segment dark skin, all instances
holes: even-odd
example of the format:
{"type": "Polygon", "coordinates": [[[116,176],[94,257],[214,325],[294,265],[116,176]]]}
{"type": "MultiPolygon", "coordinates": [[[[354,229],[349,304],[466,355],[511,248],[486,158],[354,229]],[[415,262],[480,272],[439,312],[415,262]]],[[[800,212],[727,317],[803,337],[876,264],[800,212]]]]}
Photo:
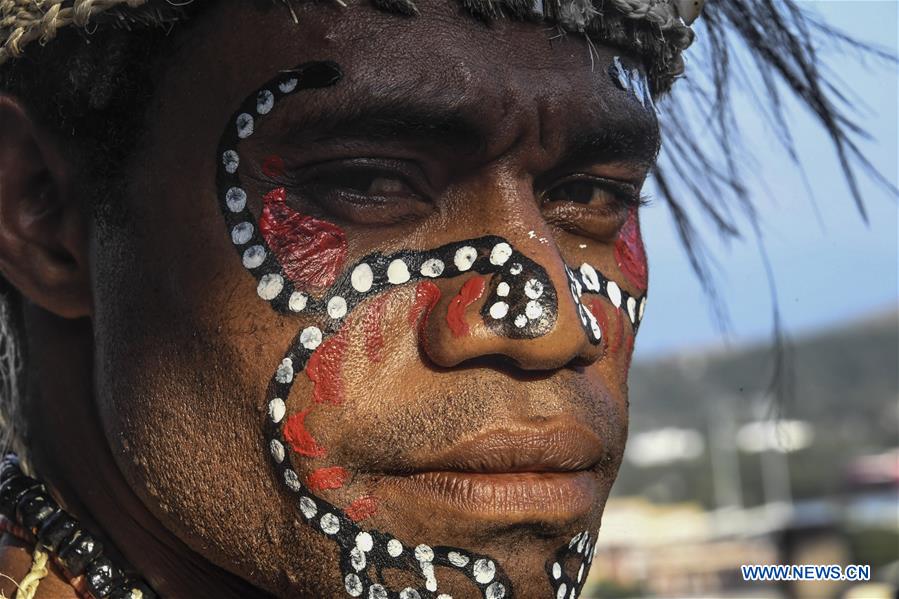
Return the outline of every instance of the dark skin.
{"type": "MultiPolygon", "coordinates": [[[[504,569],[520,598],[549,595],[546,561],[578,531],[596,530],[623,452],[627,426],[626,374],[633,328],[612,326],[600,346],[588,343],[569,297],[563,267],[588,261],[635,296],[615,261],[614,241],[631,207],[604,187],[589,188],[590,206],[570,201],[572,175],[612,180],[638,191],[658,149],[655,115],[614,85],[604,70],[619,51],[599,46],[593,71],[587,45],[575,35],[551,42],[539,25],[502,21],[487,27],[443,3],[420,2],[421,16],[409,20],[355,4],[346,10],[304,4],[298,29],[284,10],[230,2],[214,9],[184,37],[152,103],[146,140],[128,163],[127,226],[102,234],[84,211],[69,158],[32,120],[18,99],[2,98],[0,116],[9,134],[0,146],[0,268],[30,301],[26,314],[31,372],[41,391],[29,410],[33,462],[66,507],[105,536],[163,597],[345,596],[334,544],[302,523],[296,502],[272,471],[261,430],[266,411],[266,385],[299,330],[316,322],[315,316],[278,315],[258,297],[223,224],[214,180],[221,132],[241,100],[282,70],[310,60],[334,60],[345,75],[333,88],[302,92],[279,107],[240,148],[252,212],[261,213],[260,196],[277,185],[288,187],[294,209],[341,226],[348,240],[348,265],[372,251],[420,250],[484,235],[499,235],[544,268],[560,296],[555,327],[537,339],[512,340],[486,329],[474,304],[466,315],[471,332],[459,338],[446,326],[446,309],[467,277],[438,280],[441,298],[419,329],[405,324],[416,286],[397,287],[387,295],[382,325],[386,358],[374,363],[363,348],[361,323],[354,321],[343,365],[344,402],[310,414],[307,424],[328,457],[296,459],[301,476],[337,464],[351,475],[345,485],[319,494],[341,508],[362,495],[377,495],[379,510],[361,524],[404,540],[454,546],[489,555],[504,569]],[[501,496],[477,505],[447,505],[438,493],[402,477],[440,451],[485,432],[538,432],[555,426],[577,431],[593,446],[584,450],[589,508],[501,496]],[[382,200],[377,207],[341,202],[358,161],[378,167],[362,190],[382,200]],[[315,164],[328,164],[329,201],[303,187],[315,164]],[[287,163],[283,180],[264,175],[259,165],[274,153],[287,163]],[[374,118],[348,119],[378,106],[388,127],[373,127],[374,118]],[[442,128],[423,132],[414,119],[419,113],[442,128]]],[[[9,545],[2,553],[0,570],[20,579],[28,567],[28,550],[9,545]]],[[[469,581],[440,574],[440,591],[456,597],[478,596],[469,581]]],[[[292,412],[308,406],[313,384],[301,376],[287,403],[292,412]]],[[[63,597],[58,580],[41,587],[38,597],[63,597]]],[[[535,466],[531,486],[555,484],[535,466]]],[[[625,316],[606,304],[609,323],[625,316]]]]}

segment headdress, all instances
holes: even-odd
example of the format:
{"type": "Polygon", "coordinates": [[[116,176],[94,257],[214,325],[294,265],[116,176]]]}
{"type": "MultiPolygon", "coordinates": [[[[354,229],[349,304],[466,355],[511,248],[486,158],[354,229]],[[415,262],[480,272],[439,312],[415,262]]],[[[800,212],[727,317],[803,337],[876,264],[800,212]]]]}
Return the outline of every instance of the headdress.
{"type": "MultiPolygon", "coordinates": [[[[693,40],[691,25],[699,15],[705,0],[460,0],[462,8],[474,16],[486,20],[506,17],[554,24],[564,31],[580,32],[608,44],[621,46],[643,58],[657,93],[667,91],[675,77],[683,72],[682,52],[693,40]]],[[[62,28],[79,28],[93,30],[103,27],[137,28],[155,25],[167,25],[187,18],[186,6],[209,1],[139,0],[0,0],[0,65],[10,59],[19,57],[31,43],[48,44],[62,28]]],[[[383,10],[409,16],[417,14],[418,10],[413,0],[372,0],[373,4],[383,10]]],[[[279,0],[292,10],[291,0],[279,0]]],[[[334,0],[337,4],[346,5],[342,0],[334,0]]]]}

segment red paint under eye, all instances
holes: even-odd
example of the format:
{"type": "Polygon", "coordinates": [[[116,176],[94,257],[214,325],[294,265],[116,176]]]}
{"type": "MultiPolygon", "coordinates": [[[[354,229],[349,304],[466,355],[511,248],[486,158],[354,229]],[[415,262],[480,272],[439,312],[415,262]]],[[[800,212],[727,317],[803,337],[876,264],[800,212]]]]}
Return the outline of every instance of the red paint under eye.
{"type": "Polygon", "coordinates": [[[307,486],[314,492],[337,489],[343,486],[348,477],[347,471],[341,467],[331,467],[327,468],[321,468],[314,471],[309,475],[306,481],[307,486]]]}
{"type": "Polygon", "coordinates": [[[378,511],[378,502],[375,496],[364,496],[353,501],[345,510],[347,516],[355,522],[359,522],[372,516],[378,511]]]}
{"type": "Polygon", "coordinates": [[[321,292],[333,284],[345,264],[347,252],[347,241],[343,230],[331,223],[298,213],[286,204],[286,192],[284,188],[277,188],[265,195],[262,215],[259,221],[260,232],[278,260],[288,278],[302,291],[321,292]]]}
{"type": "Polygon", "coordinates": [[[362,318],[362,326],[365,343],[365,352],[371,362],[380,362],[383,357],[384,342],[383,331],[383,324],[388,296],[381,296],[370,303],[366,309],[362,318]]]}
{"type": "Polygon", "coordinates": [[[265,158],[261,167],[262,172],[268,177],[273,178],[277,178],[283,175],[285,167],[283,159],[280,156],[272,155],[265,158]]]}
{"type": "Polygon", "coordinates": [[[322,457],[326,455],[326,450],[320,446],[306,428],[305,423],[305,419],[310,410],[306,411],[297,413],[289,417],[283,429],[284,438],[288,441],[295,452],[306,457],[322,457]]]}
{"type": "Polygon", "coordinates": [[[469,331],[469,326],[465,319],[465,310],[480,298],[485,290],[486,282],[486,278],[477,276],[470,279],[463,285],[458,295],[452,299],[447,310],[446,321],[453,335],[457,337],[466,335],[469,331]]]}
{"type": "Polygon", "coordinates": [[[646,255],[641,235],[637,210],[632,208],[618,236],[615,245],[615,255],[618,266],[627,280],[642,293],[647,287],[648,272],[646,255]]]}
{"type": "Polygon", "coordinates": [[[305,371],[309,379],[314,383],[313,400],[317,403],[342,404],[344,397],[343,381],[341,373],[347,346],[347,333],[348,327],[344,326],[339,332],[323,342],[310,358],[305,371]]]}

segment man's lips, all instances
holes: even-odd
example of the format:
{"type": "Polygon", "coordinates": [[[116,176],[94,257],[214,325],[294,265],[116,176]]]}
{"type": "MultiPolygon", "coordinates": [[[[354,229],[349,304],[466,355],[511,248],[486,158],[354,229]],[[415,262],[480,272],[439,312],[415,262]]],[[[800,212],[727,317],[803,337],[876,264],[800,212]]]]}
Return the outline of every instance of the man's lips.
{"type": "Polygon", "coordinates": [[[568,423],[538,428],[534,427],[496,430],[483,433],[472,439],[459,443],[436,455],[429,456],[416,463],[414,470],[418,472],[437,471],[448,471],[490,474],[553,472],[572,472],[592,469],[603,457],[603,445],[596,435],[582,426],[568,423]]]}
{"type": "Polygon", "coordinates": [[[598,501],[601,477],[595,470],[604,455],[604,446],[595,434],[578,424],[565,423],[546,427],[525,427],[489,431],[416,462],[411,471],[394,472],[380,483],[408,498],[465,513],[470,517],[508,522],[565,522],[585,516],[598,501]]]}

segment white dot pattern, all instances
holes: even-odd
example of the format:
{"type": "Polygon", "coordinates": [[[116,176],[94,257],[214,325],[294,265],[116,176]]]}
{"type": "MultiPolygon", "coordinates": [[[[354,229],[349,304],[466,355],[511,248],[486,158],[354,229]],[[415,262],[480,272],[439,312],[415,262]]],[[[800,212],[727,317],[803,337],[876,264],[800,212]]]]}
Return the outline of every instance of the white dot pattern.
{"type": "Polygon", "coordinates": [[[273,109],[275,100],[274,95],[270,90],[263,90],[259,92],[257,99],[257,106],[256,110],[259,115],[266,115],[273,109]]]}
{"type": "Polygon", "coordinates": [[[291,311],[297,313],[301,312],[306,308],[308,301],[308,297],[304,293],[298,292],[293,292],[290,297],[288,306],[291,311]]]}
{"type": "Polygon", "coordinates": [[[246,268],[251,270],[259,267],[264,263],[266,256],[266,250],[260,245],[253,245],[245,250],[243,257],[243,263],[246,268]]]}
{"type": "Polygon", "coordinates": [[[504,302],[495,302],[490,308],[490,316],[495,319],[501,319],[505,318],[509,311],[509,305],[504,302]]]}
{"type": "Polygon", "coordinates": [[[245,139],[250,137],[254,133],[255,121],[252,115],[246,113],[242,113],[237,118],[236,122],[237,130],[237,134],[240,139],[245,139]]]}
{"type": "Polygon", "coordinates": [[[280,423],[284,418],[286,411],[286,407],[284,401],[280,398],[275,397],[269,402],[269,415],[272,422],[276,424],[280,423]]]}
{"type": "Polygon", "coordinates": [[[241,187],[232,187],[226,192],[226,196],[225,198],[227,207],[231,212],[238,213],[245,209],[247,200],[247,194],[241,187]]]}
{"type": "Polygon", "coordinates": [[[407,264],[401,259],[396,259],[391,262],[387,270],[388,281],[393,285],[397,285],[405,283],[409,281],[411,276],[407,264]]]}
{"type": "Polygon", "coordinates": [[[420,271],[423,276],[431,278],[435,278],[441,276],[445,269],[445,265],[443,261],[435,258],[432,258],[425,261],[422,265],[420,271]]]}
{"type": "Polygon", "coordinates": [[[333,319],[342,319],[347,313],[347,302],[343,297],[335,296],[328,301],[327,309],[329,316],[333,319]]]}
{"type": "Polygon", "coordinates": [[[360,293],[366,293],[371,289],[374,278],[373,272],[371,266],[366,263],[360,263],[353,271],[351,275],[351,283],[354,289],[360,293]]]}
{"type": "Polygon", "coordinates": [[[223,153],[222,159],[224,170],[229,174],[235,174],[240,164],[240,159],[238,153],[233,150],[229,150],[223,153]]]}
{"type": "Polygon", "coordinates": [[[282,276],[278,274],[266,274],[260,280],[257,289],[259,297],[267,301],[273,300],[275,298],[280,294],[284,287],[284,280],[282,276]]]}
{"type": "Polygon", "coordinates": [[[454,264],[459,271],[462,272],[469,271],[477,258],[477,250],[471,246],[463,246],[456,251],[454,258],[454,264]]]}
{"type": "Polygon", "coordinates": [[[252,224],[248,222],[243,222],[235,226],[232,230],[232,242],[236,245],[243,245],[250,241],[254,232],[254,228],[252,224]]]}

